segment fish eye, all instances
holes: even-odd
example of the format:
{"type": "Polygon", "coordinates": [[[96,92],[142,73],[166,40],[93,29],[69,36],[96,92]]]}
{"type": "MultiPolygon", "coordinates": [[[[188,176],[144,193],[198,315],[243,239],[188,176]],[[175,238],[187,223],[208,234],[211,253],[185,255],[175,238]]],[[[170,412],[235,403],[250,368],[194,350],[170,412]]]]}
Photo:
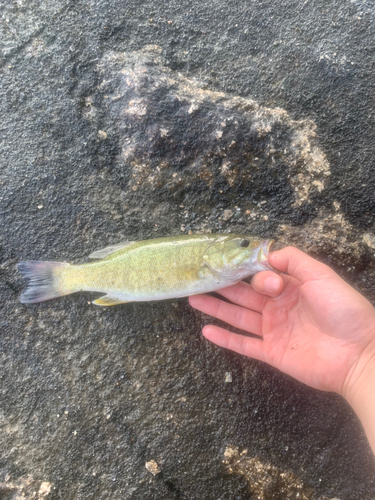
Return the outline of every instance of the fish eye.
{"type": "Polygon", "coordinates": [[[242,239],[240,242],[240,247],[247,248],[249,246],[250,242],[249,240],[245,238],[246,239],[242,239]]]}

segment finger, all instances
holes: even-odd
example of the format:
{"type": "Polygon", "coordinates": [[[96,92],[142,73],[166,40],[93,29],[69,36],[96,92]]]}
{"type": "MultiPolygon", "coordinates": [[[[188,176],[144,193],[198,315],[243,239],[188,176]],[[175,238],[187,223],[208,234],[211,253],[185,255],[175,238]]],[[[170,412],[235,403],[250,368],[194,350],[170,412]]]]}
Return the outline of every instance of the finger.
{"type": "Polygon", "coordinates": [[[284,287],[284,282],[282,277],[270,271],[263,271],[265,272],[260,272],[254,275],[252,279],[251,284],[255,291],[261,294],[267,295],[271,297],[275,297],[279,295],[282,291],[284,287]]]}
{"type": "Polygon", "coordinates": [[[331,277],[336,273],[324,264],[314,259],[303,252],[293,247],[287,247],[283,249],[272,253],[268,257],[268,262],[275,268],[281,271],[286,272],[297,279],[301,282],[304,283],[309,280],[321,279],[323,277],[331,277]]]}
{"type": "Polygon", "coordinates": [[[189,297],[189,299],[191,306],[205,313],[215,317],[235,327],[258,335],[262,335],[262,315],[254,311],[232,304],[230,304],[219,299],[208,295],[197,295],[189,297]]]}
{"type": "Polygon", "coordinates": [[[268,299],[268,298],[260,294],[256,291],[248,284],[244,282],[240,282],[236,284],[216,291],[216,292],[232,302],[239,305],[258,312],[261,312],[268,299]]]}
{"type": "Polygon", "coordinates": [[[264,348],[264,344],[262,340],[243,336],[228,331],[222,328],[213,325],[209,325],[204,327],[202,332],[205,337],[212,342],[217,345],[231,350],[243,355],[263,361],[265,361],[264,348]]]}

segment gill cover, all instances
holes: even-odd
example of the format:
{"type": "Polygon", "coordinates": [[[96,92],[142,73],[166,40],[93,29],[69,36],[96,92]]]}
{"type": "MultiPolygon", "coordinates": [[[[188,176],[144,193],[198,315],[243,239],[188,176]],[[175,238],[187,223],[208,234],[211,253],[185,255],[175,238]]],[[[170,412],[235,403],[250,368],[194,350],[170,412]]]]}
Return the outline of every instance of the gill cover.
{"type": "Polygon", "coordinates": [[[265,241],[251,236],[235,235],[227,235],[219,238],[212,244],[208,247],[203,256],[204,264],[214,272],[220,276],[239,280],[258,271],[268,269],[267,257],[269,246],[269,240],[265,241]]]}

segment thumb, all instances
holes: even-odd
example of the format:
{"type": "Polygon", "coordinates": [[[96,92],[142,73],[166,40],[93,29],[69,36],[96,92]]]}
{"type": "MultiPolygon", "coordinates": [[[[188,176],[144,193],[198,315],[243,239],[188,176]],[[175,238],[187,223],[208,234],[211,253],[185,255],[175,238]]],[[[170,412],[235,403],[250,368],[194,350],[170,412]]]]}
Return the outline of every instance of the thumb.
{"type": "Polygon", "coordinates": [[[276,269],[280,271],[285,272],[299,280],[302,283],[314,279],[320,279],[324,277],[331,277],[336,274],[334,271],[324,264],[316,260],[294,247],[287,247],[283,249],[272,253],[268,257],[268,262],[276,269]]]}

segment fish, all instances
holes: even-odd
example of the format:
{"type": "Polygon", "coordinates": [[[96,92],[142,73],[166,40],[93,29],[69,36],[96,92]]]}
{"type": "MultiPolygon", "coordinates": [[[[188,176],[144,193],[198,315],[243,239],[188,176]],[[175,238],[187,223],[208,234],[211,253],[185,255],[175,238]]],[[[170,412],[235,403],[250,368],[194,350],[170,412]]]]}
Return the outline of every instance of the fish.
{"type": "Polygon", "coordinates": [[[36,303],[82,291],[106,293],[92,302],[99,306],[110,306],[131,302],[161,300],[212,292],[234,284],[260,271],[274,269],[268,264],[267,256],[275,240],[269,239],[262,239],[255,236],[235,234],[196,234],[190,235],[172,236],[133,242],[127,241],[98,250],[88,256],[96,261],[83,264],[71,264],[63,262],[27,261],[18,263],[18,270],[29,282],[27,287],[20,297],[20,301],[24,304],[36,303]]]}

